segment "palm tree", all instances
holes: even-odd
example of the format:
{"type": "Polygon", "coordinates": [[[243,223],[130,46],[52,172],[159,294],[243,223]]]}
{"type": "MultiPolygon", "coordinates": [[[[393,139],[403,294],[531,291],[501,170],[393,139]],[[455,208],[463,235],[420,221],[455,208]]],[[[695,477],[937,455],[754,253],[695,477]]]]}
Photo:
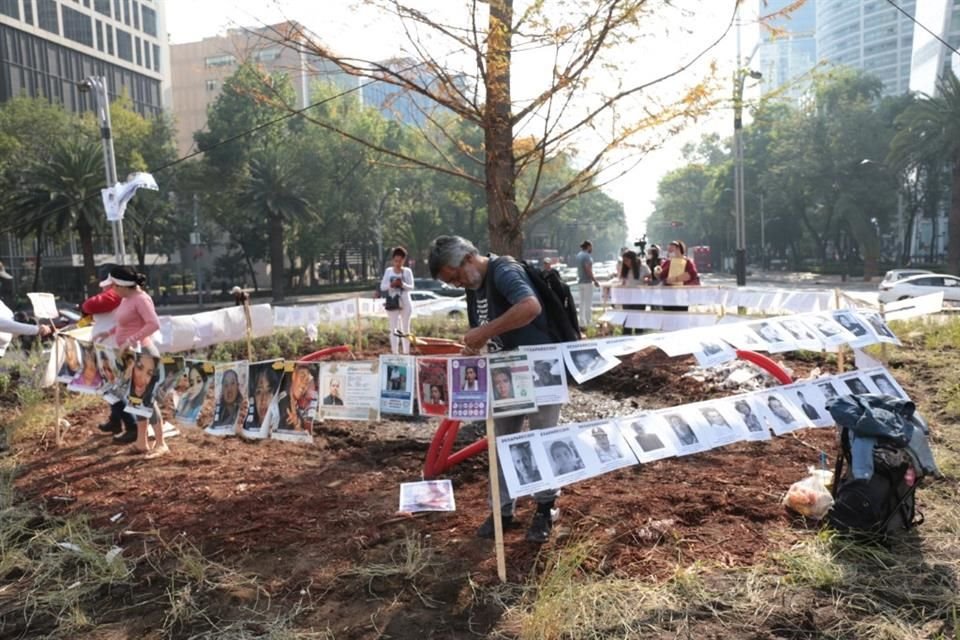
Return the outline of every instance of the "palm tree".
{"type": "Polygon", "coordinates": [[[27,168],[22,179],[14,188],[10,196],[11,207],[37,234],[61,234],[65,232],[76,232],[81,245],[85,283],[90,294],[97,291],[93,240],[94,232],[102,227],[105,220],[100,192],[104,184],[103,156],[99,145],[82,137],[57,143],[48,157],[27,168]]]}
{"type": "Polygon", "coordinates": [[[271,272],[271,284],[274,301],[281,301],[284,296],[284,226],[312,214],[306,195],[306,184],[291,156],[276,148],[267,148],[256,153],[248,163],[248,175],[240,191],[240,204],[255,222],[266,218],[271,272]]]}
{"type": "Polygon", "coordinates": [[[937,163],[948,166],[951,174],[951,196],[948,223],[948,267],[951,273],[960,274],[960,81],[954,73],[948,71],[938,84],[937,95],[923,97],[905,109],[896,121],[898,131],[892,140],[888,161],[895,167],[917,166],[923,163],[937,163]]]}

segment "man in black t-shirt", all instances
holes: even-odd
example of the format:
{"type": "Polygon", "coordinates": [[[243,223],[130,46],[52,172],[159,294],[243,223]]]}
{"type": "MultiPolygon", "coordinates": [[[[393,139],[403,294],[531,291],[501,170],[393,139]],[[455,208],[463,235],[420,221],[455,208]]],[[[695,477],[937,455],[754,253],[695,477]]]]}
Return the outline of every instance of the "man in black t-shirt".
{"type": "MultiPolygon", "coordinates": [[[[468,353],[479,353],[485,346],[491,351],[516,349],[521,346],[553,343],[544,306],[523,266],[509,257],[482,256],[471,242],[459,236],[439,236],[430,246],[429,266],[432,277],[467,291],[469,330],[462,339],[468,353]]],[[[538,507],[526,536],[529,541],[541,543],[548,539],[552,526],[557,489],[547,489],[534,495],[538,507]]],[[[543,405],[534,413],[528,415],[530,430],[556,426],[559,421],[560,405],[543,405]]],[[[505,528],[513,525],[515,501],[510,500],[501,465],[500,472],[500,510],[505,528]]],[[[509,416],[495,419],[495,431],[497,436],[520,432],[523,426],[524,416],[509,416]]],[[[492,514],[477,530],[478,537],[493,538],[494,527],[492,514]]]]}

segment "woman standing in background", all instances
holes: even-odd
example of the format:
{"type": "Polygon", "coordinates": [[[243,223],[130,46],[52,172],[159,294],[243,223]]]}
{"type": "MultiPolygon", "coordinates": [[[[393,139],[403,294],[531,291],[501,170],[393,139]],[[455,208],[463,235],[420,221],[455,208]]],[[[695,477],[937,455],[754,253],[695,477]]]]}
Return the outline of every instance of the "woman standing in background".
{"type": "MultiPolygon", "coordinates": [[[[410,319],[412,312],[412,303],[409,291],[414,290],[414,280],[412,270],[404,266],[407,256],[406,250],[402,247],[396,247],[392,253],[392,264],[386,269],[379,288],[386,293],[384,306],[389,319],[389,336],[391,347],[391,352],[395,354],[399,353],[400,339],[396,334],[398,330],[404,334],[408,334],[410,330],[410,319]]],[[[403,354],[409,354],[409,341],[402,338],[403,354]]]]}

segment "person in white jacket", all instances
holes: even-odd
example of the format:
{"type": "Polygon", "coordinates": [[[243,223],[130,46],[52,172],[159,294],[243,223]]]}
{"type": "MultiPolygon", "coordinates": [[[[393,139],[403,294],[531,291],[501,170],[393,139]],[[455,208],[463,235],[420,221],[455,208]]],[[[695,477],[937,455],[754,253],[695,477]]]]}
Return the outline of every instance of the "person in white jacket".
{"type": "MultiPolygon", "coordinates": [[[[410,291],[414,289],[414,280],[412,270],[404,265],[407,258],[407,251],[402,247],[395,247],[392,253],[392,264],[387,268],[381,281],[380,288],[384,293],[384,305],[389,319],[391,352],[396,355],[399,351],[400,340],[396,334],[398,329],[406,335],[410,330],[410,319],[412,312],[412,303],[410,291]]],[[[404,354],[409,354],[409,341],[404,338],[402,344],[404,354]]]]}

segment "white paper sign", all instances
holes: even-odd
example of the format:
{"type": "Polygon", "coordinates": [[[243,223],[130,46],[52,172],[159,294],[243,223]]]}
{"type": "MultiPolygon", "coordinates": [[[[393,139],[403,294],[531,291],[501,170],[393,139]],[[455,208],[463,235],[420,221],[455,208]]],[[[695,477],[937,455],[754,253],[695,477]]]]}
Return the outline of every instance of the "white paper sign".
{"type": "Polygon", "coordinates": [[[320,389],[321,401],[319,406],[321,418],[364,421],[379,421],[380,414],[379,360],[372,361],[358,361],[322,363],[320,371],[320,389]]]}
{"type": "Polygon", "coordinates": [[[620,364],[619,360],[606,352],[602,351],[599,342],[577,342],[563,344],[564,359],[571,374],[579,384],[603,374],[620,364]]]}
{"type": "Polygon", "coordinates": [[[538,407],[536,402],[532,368],[528,353],[505,352],[490,355],[488,367],[490,378],[488,387],[491,391],[491,411],[494,417],[516,415],[536,412],[538,407]]]}
{"type": "Polygon", "coordinates": [[[39,319],[55,319],[59,317],[59,313],[54,295],[50,293],[29,292],[27,295],[31,302],[34,312],[35,317],[39,319]]]}
{"type": "Polygon", "coordinates": [[[563,404],[569,401],[569,393],[562,351],[558,345],[521,346],[521,351],[528,354],[532,365],[535,396],[538,405],[548,405],[563,404]]]}

